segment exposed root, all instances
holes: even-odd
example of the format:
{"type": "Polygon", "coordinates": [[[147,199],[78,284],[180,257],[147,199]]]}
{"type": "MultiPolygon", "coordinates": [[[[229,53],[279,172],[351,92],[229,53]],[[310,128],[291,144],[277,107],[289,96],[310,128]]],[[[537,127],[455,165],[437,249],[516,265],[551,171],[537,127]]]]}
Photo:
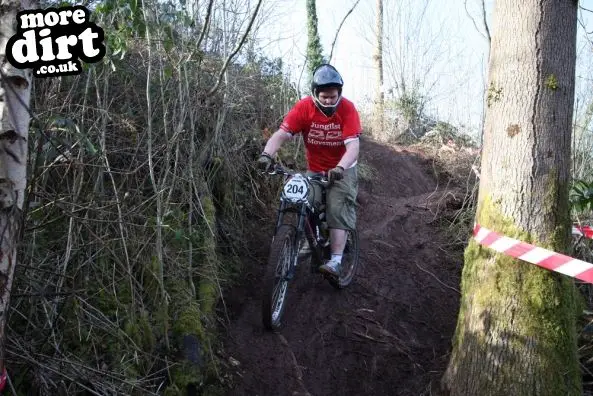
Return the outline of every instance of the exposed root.
{"type": "Polygon", "coordinates": [[[292,363],[296,374],[296,378],[303,392],[298,392],[296,391],[291,394],[295,395],[312,396],[308,391],[305,384],[303,380],[303,373],[299,365],[295,355],[286,339],[283,335],[278,333],[277,335],[281,342],[286,348],[289,352],[291,356],[292,363]]]}
{"type": "Polygon", "coordinates": [[[447,288],[454,291],[459,294],[460,294],[460,291],[456,288],[448,285],[443,282],[433,273],[423,268],[423,267],[416,263],[415,265],[421,270],[426,273],[433,277],[438,283],[447,288]]]}

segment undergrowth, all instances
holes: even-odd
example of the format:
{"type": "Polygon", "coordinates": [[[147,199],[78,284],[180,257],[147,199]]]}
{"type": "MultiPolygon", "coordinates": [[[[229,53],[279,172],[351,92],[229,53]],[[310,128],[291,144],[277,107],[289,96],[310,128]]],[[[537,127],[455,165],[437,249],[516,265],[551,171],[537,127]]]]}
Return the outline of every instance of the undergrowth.
{"type": "Polygon", "coordinates": [[[136,27],[125,31],[108,31],[112,40],[104,62],[87,66],[82,75],[35,81],[31,106],[35,116],[31,125],[28,193],[25,206],[25,220],[13,290],[6,348],[11,385],[18,394],[180,395],[189,393],[216,394],[224,386],[216,353],[217,305],[223,291],[236,280],[240,271],[239,257],[245,249],[247,216],[259,209],[257,196],[272,193],[257,177],[253,164],[263,146],[262,130],[276,124],[297,96],[283,75],[281,61],[263,58],[247,47],[240,62],[231,62],[218,89],[213,90],[225,59],[220,52],[221,30],[210,31],[205,52],[195,50],[195,39],[201,27],[162,22],[164,5],[144,3],[144,9],[125,9],[126,4],[108,2],[98,13],[100,26],[136,27]],[[144,34],[150,28],[152,41],[144,34]]]}

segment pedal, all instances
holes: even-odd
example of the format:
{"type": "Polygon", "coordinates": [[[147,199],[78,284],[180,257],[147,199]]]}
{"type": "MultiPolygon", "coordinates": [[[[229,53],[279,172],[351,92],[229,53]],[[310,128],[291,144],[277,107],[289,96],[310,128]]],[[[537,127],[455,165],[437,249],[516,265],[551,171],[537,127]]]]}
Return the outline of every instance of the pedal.
{"type": "Polygon", "coordinates": [[[308,250],[310,251],[306,251],[300,252],[298,254],[298,258],[301,259],[309,257],[312,255],[312,251],[308,250]]]}
{"type": "Polygon", "coordinates": [[[325,278],[332,280],[338,280],[340,279],[340,275],[318,270],[317,272],[319,273],[325,278]]]}
{"type": "Polygon", "coordinates": [[[312,249],[310,248],[308,244],[306,244],[298,251],[298,255],[301,256],[307,256],[311,254],[312,253],[312,249]]]}

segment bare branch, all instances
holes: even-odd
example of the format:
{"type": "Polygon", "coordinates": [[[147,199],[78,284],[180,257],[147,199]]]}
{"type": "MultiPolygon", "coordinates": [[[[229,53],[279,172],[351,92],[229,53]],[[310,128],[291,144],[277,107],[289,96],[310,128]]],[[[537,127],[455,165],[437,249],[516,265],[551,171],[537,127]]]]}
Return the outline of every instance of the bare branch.
{"type": "MultiPolygon", "coordinates": [[[[583,18],[582,13],[579,13],[578,21],[581,26],[585,32],[586,36],[587,35],[593,34],[593,30],[589,32],[588,32],[584,23],[583,22],[583,18]]],[[[591,10],[581,6],[579,6],[580,9],[588,12],[593,13],[593,10],[591,10]]],[[[593,44],[592,40],[588,37],[585,38],[589,41],[589,42],[593,44]]]]}
{"type": "MultiPolygon", "coordinates": [[[[579,23],[585,32],[586,35],[593,34],[593,31],[589,32],[586,31],[586,27],[583,22],[582,18],[579,18],[577,19],[579,23]]],[[[587,41],[589,41],[589,43],[593,45],[593,41],[587,36],[586,37],[587,41]]]]}
{"type": "Polygon", "coordinates": [[[196,47],[199,50],[201,43],[203,40],[205,36],[205,34],[210,23],[212,7],[213,7],[214,0],[210,0],[207,8],[207,12],[205,18],[204,24],[200,33],[200,35],[197,42],[196,47]]]}
{"type": "Polygon", "coordinates": [[[361,0],[357,0],[356,2],[343,18],[336,32],[332,45],[328,62],[331,63],[331,60],[333,55],[334,47],[338,37],[340,31],[342,27],[342,26],[347,18],[353,11],[356,7],[360,1],[361,0]]]}
{"type": "Polygon", "coordinates": [[[489,43],[491,39],[489,30],[487,25],[486,16],[486,11],[485,7],[484,0],[482,0],[483,19],[484,27],[485,25],[486,34],[483,33],[478,26],[477,22],[474,18],[470,13],[467,7],[467,0],[464,0],[464,5],[467,16],[469,17],[474,25],[475,29],[485,38],[487,39],[489,43]]]}
{"type": "Polygon", "coordinates": [[[210,96],[216,92],[222,80],[223,76],[231,61],[234,57],[239,51],[245,42],[247,37],[250,32],[263,0],[259,0],[256,6],[255,10],[245,31],[241,39],[229,56],[228,56],[219,72],[215,85],[203,96],[206,97],[210,96]]]}
{"type": "Polygon", "coordinates": [[[484,26],[489,43],[491,42],[491,37],[487,21],[486,9],[484,0],[482,0],[482,4],[483,20],[484,26]]]}

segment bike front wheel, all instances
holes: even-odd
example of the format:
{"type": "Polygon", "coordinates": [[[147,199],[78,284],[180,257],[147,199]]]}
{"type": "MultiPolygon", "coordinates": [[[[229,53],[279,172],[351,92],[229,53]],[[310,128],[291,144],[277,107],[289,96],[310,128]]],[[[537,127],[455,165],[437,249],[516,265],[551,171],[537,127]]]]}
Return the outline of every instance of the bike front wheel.
{"type": "Polygon", "coordinates": [[[296,260],[298,254],[296,244],[296,228],[290,225],[283,225],[278,229],[271,246],[267,266],[264,278],[262,302],[262,316],[264,327],[269,330],[278,330],[282,324],[282,320],[286,305],[286,300],[289,282],[294,275],[296,260]]]}

